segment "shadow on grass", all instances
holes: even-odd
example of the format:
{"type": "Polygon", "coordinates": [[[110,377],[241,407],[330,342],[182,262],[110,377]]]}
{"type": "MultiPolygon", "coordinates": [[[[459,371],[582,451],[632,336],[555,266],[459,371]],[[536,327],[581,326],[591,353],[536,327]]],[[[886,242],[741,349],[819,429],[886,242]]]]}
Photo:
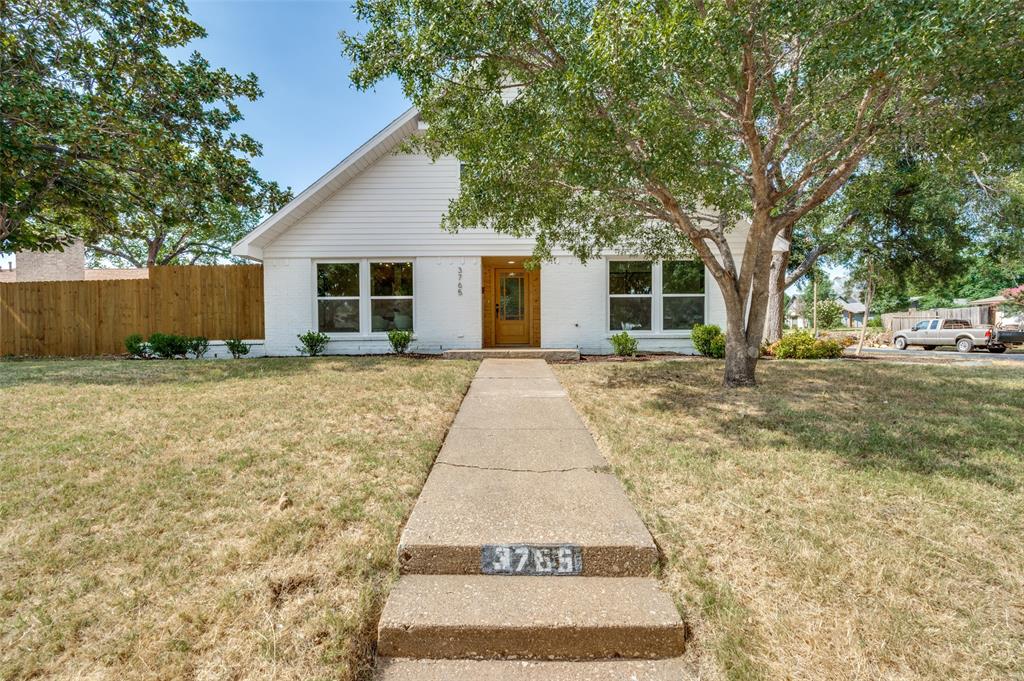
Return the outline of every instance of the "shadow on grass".
{"type": "Polygon", "coordinates": [[[348,373],[359,372],[374,373],[386,371],[397,363],[408,363],[413,366],[416,361],[392,356],[358,356],[350,357],[330,356],[311,358],[306,357],[203,360],[55,359],[29,359],[0,361],[0,390],[29,384],[69,385],[151,385],[173,383],[209,383],[241,379],[253,379],[291,376],[323,369],[348,373]]]}
{"type": "Polygon", "coordinates": [[[615,367],[607,381],[607,389],[642,389],[650,397],[637,408],[698,419],[700,428],[726,448],[792,447],[837,457],[851,467],[953,477],[981,482],[1011,491],[1019,488],[1021,481],[1010,469],[1023,461],[1019,445],[1024,439],[1024,372],[985,368],[878,365],[847,361],[839,362],[765,362],[759,369],[758,388],[728,391],[721,387],[721,362],[638,364],[615,367]]]}

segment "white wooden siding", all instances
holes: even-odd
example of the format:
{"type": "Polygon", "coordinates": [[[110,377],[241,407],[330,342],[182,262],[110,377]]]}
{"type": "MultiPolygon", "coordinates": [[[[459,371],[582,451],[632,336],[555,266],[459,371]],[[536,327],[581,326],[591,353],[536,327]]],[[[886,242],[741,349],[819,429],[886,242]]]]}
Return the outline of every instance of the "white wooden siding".
{"type": "Polygon", "coordinates": [[[327,258],[332,257],[388,257],[408,252],[412,247],[420,255],[530,255],[533,249],[533,241],[497,234],[490,230],[472,229],[454,235],[439,228],[440,221],[459,188],[459,162],[453,158],[443,158],[434,163],[424,154],[389,154],[378,160],[269,244],[264,247],[264,258],[293,257],[327,258]]]}

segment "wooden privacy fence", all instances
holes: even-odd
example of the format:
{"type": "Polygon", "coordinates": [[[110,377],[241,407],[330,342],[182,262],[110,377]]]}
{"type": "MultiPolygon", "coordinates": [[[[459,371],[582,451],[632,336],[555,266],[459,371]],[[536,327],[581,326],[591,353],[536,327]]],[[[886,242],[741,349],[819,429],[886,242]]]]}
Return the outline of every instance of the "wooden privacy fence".
{"type": "Polygon", "coordinates": [[[170,266],[149,268],[149,279],[0,283],[0,355],[63,356],[83,356],[124,353],[124,338],[134,332],[147,336],[155,332],[172,333],[216,339],[233,338],[258,339],[263,337],[263,281],[261,265],[223,266],[170,266]]]}
{"type": "Polygon", "coordinates": [[[884,328],[891,331],[898,331],[908,329],[923,319],[935,318],[950,319],[960,319],[965,320],[976,326],[994,323],[989,305],[978,305],[958,308],[938,308],[927,310],[916,310],[881,314],[884,328]]]}

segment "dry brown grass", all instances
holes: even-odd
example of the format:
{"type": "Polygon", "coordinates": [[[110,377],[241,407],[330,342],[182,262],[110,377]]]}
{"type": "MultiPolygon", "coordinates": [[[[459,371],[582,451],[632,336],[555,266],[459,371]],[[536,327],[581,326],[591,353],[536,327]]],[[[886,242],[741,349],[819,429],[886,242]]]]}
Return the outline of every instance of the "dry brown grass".
{"type": "Polygon", "coordinates": [[[867,362],[764,362],[758,371],[762,387],[729,392],[720,388],[721,362],[696,361],[566,365],[555,369],[598,438],[666,555],[663,577],[696,633],[690,654],[707,679],[1024,679],[1024,367],[936,367],[867,362]]]}
{"type": "Polygon", "coordinates": [[[394,575],[394,550],[399,532],[477,364],[360,357],[209,362],[46,361],[0,363],[0,490],[0,678],[115,679],[352,679],[365,672],[376,615],[394,575]]]}

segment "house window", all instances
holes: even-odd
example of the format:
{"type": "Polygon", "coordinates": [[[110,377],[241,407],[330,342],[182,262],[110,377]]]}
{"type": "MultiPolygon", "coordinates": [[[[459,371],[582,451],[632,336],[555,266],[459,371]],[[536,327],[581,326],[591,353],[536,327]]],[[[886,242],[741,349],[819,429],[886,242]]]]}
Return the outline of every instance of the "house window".
{"type": "Polygon", "coordinates": [[[695,325],[704,323],[704,265],[699,261],[666,261],[662,263],[662,329],[666,331],[691,330],[695,325]]]}
{"type": "Polygon", "coordinates": [[[614,331],[630,331],[643,330],[648,331],[652,329],[652,310],[653,272],[652,263],[648,261],[610,261],[609,266],[609,309],[610,329],[614,331]]]}
{"type": "Polygon", "coordinates": [[[413,264],[409,262],[372,262],[370,266],[370,296],[371,332],[385,332],[392,329],[413,330],[413,264]]]}
{"type": "Polygon", "coordinates": [[[628,331],[672,332],[693,330],[694,325],[705,322],[705,272],[702,262],[685,260],[658,262],[629,260],[612,260],[608,262],[609,328],[611,332],[628,331]]]}
{"type": "Polygon", "coordinates": [[[359,263],[325,263],[317,265],[317,293],[318,327],[321,332],[356,333],[360,332],[360,308],[359,263]]]}

